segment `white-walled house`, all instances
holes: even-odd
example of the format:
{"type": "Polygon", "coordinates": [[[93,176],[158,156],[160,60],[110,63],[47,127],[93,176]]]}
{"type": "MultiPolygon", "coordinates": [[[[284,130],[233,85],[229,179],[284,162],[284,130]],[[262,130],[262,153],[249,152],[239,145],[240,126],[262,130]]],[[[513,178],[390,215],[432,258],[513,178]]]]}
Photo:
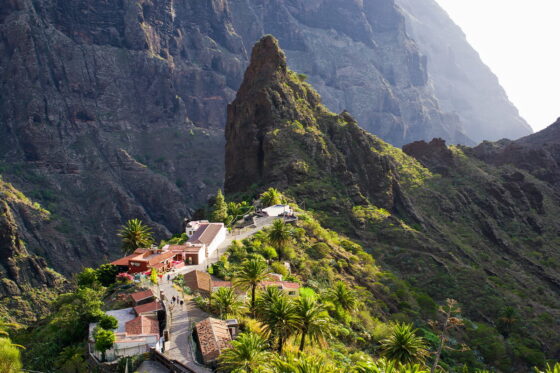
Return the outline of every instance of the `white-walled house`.
{"type": "MultiPolygon", "coordinates": [[[[138,315],[133,308],[127,308],[118,310],[108,311],[107,314],[114,317],[118,320],[118,327],[114,330],[115,336],[115,342],[112,348],[105,352],[106,361],[113,361],[122,357],[138,355],[149,352],[152,347],[158,351],[162,351],[164,340],[160,335],[159,321],[154,317],[143,315],[138,315]]],[[[101,360],[102,356],[101,352],[95,349],[94,333],[97,323],[91,323],[89,326],[89,352],[99,360],[101,360]]]]}
{"type": "MultiPolygon", "coordinates": [[[[224,242],[227,236],[227,229],[223,223],[212,223],[205,221],[196,221],[187,223],[186,233],[190,237],[187,242],[186,245],[193,247],[199,247],[204,246],[205,250],[205,256],[204,260],[212,256],[220,245],[220,244],[224,242]],[[192,232],[191,236],[188,232],[192,232]],[[196,230],[193,231],[194,227],[196,230]]],[[[203,264],[199,257],[199,264],[203,264]]]]}
{"type": "Polygon", "coordinates": [[[273,205],[275,206],[270,206],[261,210],[265,213],[270,217],[277,217],[283,215],[290,215],[294,212],[293,211],[289,205],[273,205]]]}

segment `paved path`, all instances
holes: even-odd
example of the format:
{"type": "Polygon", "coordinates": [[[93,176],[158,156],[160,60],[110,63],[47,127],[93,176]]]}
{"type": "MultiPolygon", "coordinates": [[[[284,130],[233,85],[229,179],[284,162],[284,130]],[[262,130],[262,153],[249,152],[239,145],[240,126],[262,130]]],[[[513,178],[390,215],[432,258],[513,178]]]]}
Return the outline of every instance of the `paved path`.
{"type": "Polygon", "coordinates": [[[183,298],[173,286],[172,281],[167,281],[165,276],[160,285],[160,289],[164,294],[166,299],[165,301],[168,312],[172,318],[168,346],[165,352],[166,356],[173,360],[176,360],[185,365],[193,371],[199,373],[209,373],[213,371],[201,365],[197,364],[194,360],[195,355],[192,347],[191,338],[192,329],[191,321],[196,322],[190,319],[187,304],[181,305],[176,302],[172,302],[172,298],[179,299],[183,298]]]}
{"type": "Polygon", "coordinates": [[[182,296],[173,285],[172,281],[174,277],[190,272],[194,270],[206,271],[208,266],[218,261],[220,256],[224,253],[234,240],[242,240],[271,225],[276,218],[274,216],[256,219],[256,226],[243,229],[227,236],[226,240],[219,246],[215,253],[204,264],[187,266],[173,271],[169,275],[169,281],[166,275],[162,278],[158,287],[152,287],[155,294],[159,289],[165,296],[167,309],[171,311],[172,317],[170,332],[170,336],[165,353],[166,356],[173,360],[177,360],[197,373],[208,373],[213,372],[209,369],[194,362],[194,353],[191,341],[192,326],[198,322],[209,316],[197,307],[190,297],[185,297],[183,307],[179,304],[171,302],[172,298],[181,299],[182,296]]]}

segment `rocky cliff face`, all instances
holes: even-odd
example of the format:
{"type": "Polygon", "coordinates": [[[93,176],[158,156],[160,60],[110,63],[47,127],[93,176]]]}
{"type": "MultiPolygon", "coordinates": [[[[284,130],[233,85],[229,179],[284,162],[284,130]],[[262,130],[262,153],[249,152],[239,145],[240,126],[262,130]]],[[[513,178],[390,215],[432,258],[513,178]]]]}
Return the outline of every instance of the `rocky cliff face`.
{"type": "Polygon", "coordinates": [[[44,258],[34,255],[30,255],[26,248],[26,241],[30,238],[20,232],[19,226],[25,226],[27,232],[38,236],[50,230],[49,214],[37,204],[33,204],[19,191],[9,184],[0,179],[0,314],[11,321],[26,324],[35,320],[37,316],[47,313],[50,302],[55,294],[68,286],[65,279],[48,267],[44,258]]]}
{"type": "MultiPolygon", "coordinates": [[[[229,106],[226,133],[226,193],[234,194],[253,189],[255,193],[269,186],[280,188],[302,206],[314,211],[323,223],[360,241],[380,262],[398,273],[411,284],[439,300],[451,297],[459,300],[470,319],[496,325],[506,306],[514,306],[528,323],[520,333],[526,338],[526,347],[535,343],[551,357],[558,355],[560,303],[560,276],[554,268],[559,261],[560,202],[555,182],[537,178],[521,167],[486,162],[472,155],[478,148],[448,147],[442,139],[406,145],[403,152],[362,130],[348,113],[333,114],[324,107],[315,91],[296,74],[287,69],[285,57],[273,37],[265,37],[254,48],[251,62],[235,101],[229,106]]],[[[520,357],[516,364],[531,364],[520,357]]],[[[527,144],[537,137],[518,141],[527,144]]]]}
{"type": "Polygon", "coordinates": [[[519,115],[518,111],[510,101],[499,83],[497,78],[481,60],[477,52],[469,45],[463,32],[434,0],[396,0],[397,4],[403,11],[410,36],[414,39],[420,51],[427,59],[427,70],[434,87],[435,95],[443,111],[457,114],[462,120],[464,132],[475,141],[509,139],[513,140],[532,133],[532,129],[519,115]]]}
{"type": "Polygon", "coordinates": [[[226,4],[219,1],[207,2],[95,1],[15,0],[3,5],[0,15],[0,81],[2,96],[0,107],[0,172],[50,211],[60,236],[45,236],[29,245],[32,251],[43,255],[54,268],[69,272],[118,254],[116,229],[126,219],[137,217],[149,223],[160,236],[179,231],[183,218],[220,186],[223,175],[222,126],[225,106],[232,98],[241,78],[243,51],[241,39],[233,32],[226,4]]]}
{"type": "Polygon", "coordinates": [[[363,127],[396,144],[438,136],[454,143],[469,143],[457,115],[445,113],[435,98],[429,80],[429,65],[405,30],[405,20],[392,0],[343,1],[337,0],[277,0],[263,3],[255,0],[164,1],[36,0],[9,0],[0,11],[0,174],[52,213],[54,232],[28,243],[29,251],[45,256],[49,264],[65,274],[119,254],[116,228],[129,218],[140,218],[152,226],[159,237],[180,230],[182,219],[222,185],[224,165],[223,139],[226,105],[233,100],[248,61],[248,48],[264,33],[276,34],[285,47],[293,69],[309,75],[309,81],[318,87],[327,106],[338,112],[347,108],[363,127]]]}
{"type": "Polygon", "coordinates": [[[245,0],[234,0],[230,2],[235,28],[248,46],[265,34],[272,34],[279,39],[289,59],[290,66],[297,72],[307,74],[311,83],[318,89],[326,106],[336,112],[347,110],[355,116],[363,128],[398,146],[419,139],[430,139],[436,135],[455,143],[473,143],[462,130],[460,117],[443,112],[428,83],[427,61],[420,53],[414,41],[407,36],[404,18],[392,0],[343,1],[337,0],[290,1],[276,0],[263,4],[259,1],[245,0]]]}

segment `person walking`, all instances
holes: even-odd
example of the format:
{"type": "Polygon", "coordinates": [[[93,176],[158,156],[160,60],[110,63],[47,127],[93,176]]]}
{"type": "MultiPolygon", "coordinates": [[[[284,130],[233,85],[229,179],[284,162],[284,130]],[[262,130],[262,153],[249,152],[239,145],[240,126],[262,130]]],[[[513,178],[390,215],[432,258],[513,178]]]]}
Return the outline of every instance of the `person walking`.
{"type": "Polygon", "coordinates": [[[175,303],[176,298],[174,295],[172,298],[172,303],[175,303]]]}

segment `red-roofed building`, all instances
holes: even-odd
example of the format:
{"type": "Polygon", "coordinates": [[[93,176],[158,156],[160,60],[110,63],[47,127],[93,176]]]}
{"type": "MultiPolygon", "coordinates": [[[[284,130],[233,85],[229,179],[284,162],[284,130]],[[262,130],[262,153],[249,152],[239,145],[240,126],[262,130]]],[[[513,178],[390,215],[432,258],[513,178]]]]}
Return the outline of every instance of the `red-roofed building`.
{"type": "MultiPolygon", "coordinates": [[[[118,327],[114,330],[115,336],[115,341],[111,349],[107,350],[105,354],[107,361],[113,361],[122,357],[138,355],[149,352],[153,348],[161,352],[164,342],[164,340],[160,333],[160,326],[158,318],[144,315],[137,315],[135,311],[131,308],[127,308],[107,312],[107,314],[115,317],[118,321],[118,327]]],[[[100,352],[95,349],[94,333],[97,325],[95,322],[89,325],[89,350],[91,354],[100,360],[102,356],[100,352]]]]}
{"type": "Polygon", "coordinates": [[[132,254],[114,261],[110,263],[123,269],[125,268],[130,273],[140,273],[149,271],[153,268],[162,273],[172,268],[174,253],[170,251],[164,251],[160,249],[138,249],[132,254]]]}
{"type": "Polygon", "coordinates": [[[144,315],[140,315],[134,319],[125,323],[125,331],[127,335],[159,335],[159,322],[155,319],[144,315]]]}
{"type": "Polygon", "coordinates": [[[156,315],[158,311],[163,311],[163,307],[160,301],[156,301],[144,304],[134,307],[134,309],[135,313],[139,316],[144,315],[149,315],[154,316],[156,315]]]}
{"type": "Polygon", "coordinates": [[[146,291],[137,292],[130,295],[133,301],[136,306],[147,303],[154,300],[155,296],[152,291],[153,290],[144,290],[146,291]]]}
{"type": "Polygon", "coordinates": [[[208,317],[208,318],[196,324],[195,329],[204,364],[209,365],[214,364],[224,349],[231,347],[231,335],[226,321],[208,317]]]}

